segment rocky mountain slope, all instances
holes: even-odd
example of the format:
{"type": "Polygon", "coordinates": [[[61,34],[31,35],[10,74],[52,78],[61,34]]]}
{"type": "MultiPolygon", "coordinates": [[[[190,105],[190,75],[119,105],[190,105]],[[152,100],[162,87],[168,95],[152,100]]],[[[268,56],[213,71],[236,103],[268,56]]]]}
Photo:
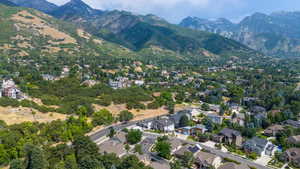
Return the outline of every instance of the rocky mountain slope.
{"type": "Polygon", "coordinates": [[[0,0],[0,4],[1,4],[9,6],[18,6],[16,4],[8,0],[0,0]]]}
{"type": "Polygon", "coordinates": [[[217,33],[221,35],[238,41],[254,49],[265,53],[270,55],[285,56],[300,56],[300,12],[279,12],[268,15],[261,13],[256,13],[243,19],[240,23],[235,24],[225,19],[219,19],[214,21],[210,20],[202,19],[195,17],[189,17],[184,19],[180,24],[181,26],[189,28],[217,33]]]}
{"type": "Polygon", "coordinates": [[[37,9],[46,13],[48,13],[56,9],[57,7],[56,5],[45,0],[8,0],[19,6],[21,6],[31,8],[37,9]]]}
{"type": "Polygon", "coordinates": [[[101,11],[93,9],[80,0],[71,0],[71,1],[60,7],[50,14],[56,17],[77,24],[93,35],[100,37],[104,39],[124,46],[136,51],[139,51],[146,48],[156,47],[164,50],[168,50],[183,54],[194,55],[231,55],[242,54],[246,55],[252,51],[247,47],[229,39],[224,38],[218,35],[205,32],[195,31],[179,27],[179,26],[170,24],[162,19],[153,15],[149,15],[143,16],[139,15],[135,15],[129,12],[123,11],[101,11]]]}
{"type": "Polygon", "coordinates": [[[14,57],[17,56],[19,60],[26,59],[36,59],[42,57],[59,57],[64,56],[65,58],[72,57],[74,58],[84,56],[90,57],[111,58],[113,55],[115,58],[122,57],[130,57],[134,55],[130,50],[111,43],[99,38],[95,37],[81,29],[80,29],[73,25],[56,19],[48,15],[36,10],[17,7],[11,7],[0,4],[0,22],[1,20],[0,29],[0,55],[5,56],[10,56],[14,57]]]}
{"type": "MultiPolygon", "coordinates": [[[[257,52],[237,42],[212,33],[193,30],[174,25],[154,15],[136,15],[129,12],[121,11],[101,11],[92,8],[80,0],[71,0],[71,1],[57,8],[49,13],[52,17],[41,12],[36,11],[32,9],[14,8],[3,6],[1,12],[0,19],[4,21],[2,25],[4,31],[0,32],[0,48],[2,54],[9,55],[15,54],[22,57],[47,56],[51,57],[56,56],[84,56],[90,58],[96,57],[109,58],[129,58],[146,60],[150,62],[171,61],[187,61],[191,63],[200,62],[204,59],[211,58],[209,59],[225,58],[235,56],[243,58],[248,58],[252,56],[260,56],[257,52]]],[[[33,0],[42,2],[44,0],[33,0]]]]}

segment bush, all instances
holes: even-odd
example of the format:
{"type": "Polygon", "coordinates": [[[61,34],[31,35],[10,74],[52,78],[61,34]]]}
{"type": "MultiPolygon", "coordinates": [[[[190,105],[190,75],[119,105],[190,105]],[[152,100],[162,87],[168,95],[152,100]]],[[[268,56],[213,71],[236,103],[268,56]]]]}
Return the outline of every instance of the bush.
{"type": "Polygon", "coordinates": [[[132,145],[137,143],[141,141],[142,136],[142,132],[139,130],[135,130],[131,129],[133,130],[129,130],[128,134],[126,136],[127,142],[132,145]]]}
{"type": "Polygon", "coordinates": [[[92,116],[92,122],[94,126],[99,125],[107,125],[111,124],[114,120],[114,118],[112,114],[107,110],[105,109],[100,110],[99,112],[95,112],[92,116]]]}
{"type": "Polygon", "coordinates": [[[126,122],[132,120],[134,116],[132,113],[127,110],[123,110],[125,111],[121,111],[119,115],[119,121],[122,122],[126,122]]]}

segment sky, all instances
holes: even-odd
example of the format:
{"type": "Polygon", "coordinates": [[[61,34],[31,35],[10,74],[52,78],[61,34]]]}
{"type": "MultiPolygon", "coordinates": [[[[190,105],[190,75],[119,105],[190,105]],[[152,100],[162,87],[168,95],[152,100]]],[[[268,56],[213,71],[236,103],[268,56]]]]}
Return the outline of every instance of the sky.
{"type": "MultiPolygon", "coordinates": [[[[210,19],[221,18],[221,17],[229,19],[235,22],[237,22],[245,17],[257,12],[269,13],[279,11],[300,11],[300,0],[82,0],[94,8],[98,9],[107,10],[114,10],[112,9],[124,10],[139,14],[153,14],[161,17],[167,20],[172,23],[178,23],[184,18],[188,16],[193,16],[210,19]]],[[[47,0],[59,5],[62,5],[70,0],[47,0]]]]}

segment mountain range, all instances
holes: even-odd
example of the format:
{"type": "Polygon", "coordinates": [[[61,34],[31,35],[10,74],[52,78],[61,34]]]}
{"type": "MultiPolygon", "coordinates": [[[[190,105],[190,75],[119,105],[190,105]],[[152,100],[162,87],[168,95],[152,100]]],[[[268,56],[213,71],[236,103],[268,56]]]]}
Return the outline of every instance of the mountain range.
{"type": "Polygon", "coordinates": [[[240,23],[233,23],[226,19],[222,18],[215,20],[211,20],[194,17],[188,17],[182,20],[182,21],[179,25],[183,27],[216,33],[228,38],[233,39],[251,48],[262,52],[269,55],[299,57],[300,55],[300,12],[276,12],[268,15],[261,13],[256,13],[243,19],[240,23]]]}
{"type": "MultiPolygon", "coordinates": [[[[51,28],[56,29],[60,32],[64,33],[76,40],[77,43],[70,44],[66,43],[57,45],[56,42],[67,38],[68,37],[55,39],[51,47],[56,47],[77,46],[76,50],[70,49],[69,53],[80,53],[82,46],[86,46],[89,50],[90,41],[95,42],[94,39],[98,39],[105,44],[110,44],[105,46],[102,43],[101,49],[109,47],[113,47],[104,51],[123,51],[120,49],[126,49],[130,54],[125,52],[124,55],[147,58],[148,59],[152,57],[156,59],[167,58],[185,59],[210,57],[211,58],[238,56],[245,58],[260,54],[240,43],[216,34],[202,31],[188,29],[177,25],[171,24],[164,20],[154,15],[137,15],[124,11],[103,11],[92,8],[80,0],[73,0],[61,6],[57,6],[44,0],[33,0],[26,4],[24,0],[9,0],[13,3],[19,6],[33,8],[41,11],[47,13],[45,21],[41,21],[51,28]],[[84,40],[79,34],[87,34],[92,39],[84,40]],[[114,50],[113,46],[118,50],[114,50]],[[79,33],[78,30],[82,31],[79,33]]],[[[31,17],[35,18],[36,14],[32,9],[27,9],[35,16],[25,16],[25,18],[30,24],[35,25],[35,19],[30,20],[31,17]]],[[[26,31],[24,26],[24,32],[30,33],[35,35],[42,34],[38,27],[35,33],[28,25],[26,31]]],[[[9,31],[17,31],[18,27],[15,22],[10,28],[2,29],[9,31]]],[[[12,15],[6,16],[5,13],[0,19],[8,21],[12,21],[12,15]]],[[[11,13],[7,7],[3,7],[4,11],[11,13]]],[[[65,51],[65,48],[60,49],[56,49],[52,51],[65,51]]],[[[24,8],[15,7],[14,10],[20,10],[24,8]]],[[[27,43],[39,44],[31,40],[27,43]]],[[[2,31],[3,36],[10,34],[2,31]]],[[[97,48],[93,42],[92,49],[97,48]]],[[[43,47],[48,48],[47,43],[43,47]]],[[[38,16],[43,15],[40,12],[38,16]]],[[[13,46],[9,49],[15,49],[13,46]]],[[[98,51],[91,50],[95,53],[98,51]]],[[[36,46],[37,49],[41,48],[36,46]]]]}

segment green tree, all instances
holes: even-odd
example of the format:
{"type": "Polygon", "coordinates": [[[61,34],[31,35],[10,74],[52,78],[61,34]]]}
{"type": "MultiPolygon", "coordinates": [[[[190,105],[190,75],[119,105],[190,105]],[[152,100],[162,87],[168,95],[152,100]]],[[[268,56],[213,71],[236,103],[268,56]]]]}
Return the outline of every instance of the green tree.
{"type": "Polygon", "coordinates": [[[93,125],[107,125],[111,124],[114,120],[114,118],[112,114],[107,110],[105,109],[103,109],[97,112],[93,113],[92,120],[93,125]]]}
{"type": "Polygon", "coordinates": [[[64,161],[61,161],[55,165],[54,168],[55,169],[66,169],[65,166],[65,165],[64,161]]]}
{"type": "Polygon", "coordinates": [[[68,169],[78,169],[78,166],[76,160],[75,155],[71,154],[73,155],[70,155],[66,156],[65,163],[65,168],[68,169]]]}
{"type": "Polygon", "coordinates": [[[125,111],[121,111],[119,115],[119,121],[124,122],[126,122],[132,120],[134,116],[133,115],[132,113],[127,110],[123,110],[125,111]]]}
{"type": "Polygon", "coordinates": [[[114,136],[116,133],[115,129],[112,127],[111,126],[110,131],[108,135],[109,138],[115,137],[114,136]]]}
{"type": "Polygon", "coordinates": [[[185,127],[189,125],[189,120],[187,116],[185,115],[184,115],[180,118],[179,122],[179,126],[181,127],[185,127]]]}
{"type": "Polygon", "coordinates": [[[183,168],[180,162],[181,161],[176,160],[175,161],[170,163],[170,165],[171,169],[182,169],[183,168]]]}
{"type": "Polygon", "coordinates": [[[44,153],[42,149],[37,146],[30,144],[26,144],[24,148],[25,154],[25,160],[26,168],[29,169],[46,169],[48,166],[48,161],[47,161],[44,153]]]}
{"type": "Polygon", "coordinates": [[[143,154],[142,149],[142,145],[140,144],[136,144],[134,148],[134,152],[139,154],[142,155],[143,154]]]}
{"type": "Polygon", "coordinates": [[[140,130],[136,130],[133,129],[129,130],[129,131],[126,136],[127,142],[130,144],[135,144],[141,141],[142,136],[142,132],[140,130]]]}
{"type": "Polygon", "coordinates": [[[80,169],[104,169],[101,162],[96,158],[92,156],[88,155],[86,155],[82,157],[78,160],[79,168],[80,169]]]}
{"type": "Polygon", "coordinates": [[[201,106],[201,108],[205,111],[209,111],[210,108],[208,104],[207,103],[203,103],[201,106]]]}
{"type": "Polygon", "coordinates": [[[195,161],[195,159],[192,152],[185,152],[181,160],[182,160],[182,162],[183,166],[187,168],[191,168],[191,167],[195,161]]]}
{"type": "Polygon", "coordinates": [[[0,144],[0,164],[3,164],[8,163],[9,159],[9,155],[5,148],[3,144],[0,144]]]}
{"type": "Polygon", "coordinates": [[[20,159],[14,159],[16,160],[12,160],[10,164],[10,168],[8,169],[25,169],[24,166],[24,162],[20,159]]]}
{"type": "Polygon", "coordinates": [[[157,152],[159,156],[164,158],[166,159],[170,159],[171,157],[171,146],[169,142],[165,141],[158,141],[157,143],[156,141],[155,147],[155,151],[157,152]]]}

